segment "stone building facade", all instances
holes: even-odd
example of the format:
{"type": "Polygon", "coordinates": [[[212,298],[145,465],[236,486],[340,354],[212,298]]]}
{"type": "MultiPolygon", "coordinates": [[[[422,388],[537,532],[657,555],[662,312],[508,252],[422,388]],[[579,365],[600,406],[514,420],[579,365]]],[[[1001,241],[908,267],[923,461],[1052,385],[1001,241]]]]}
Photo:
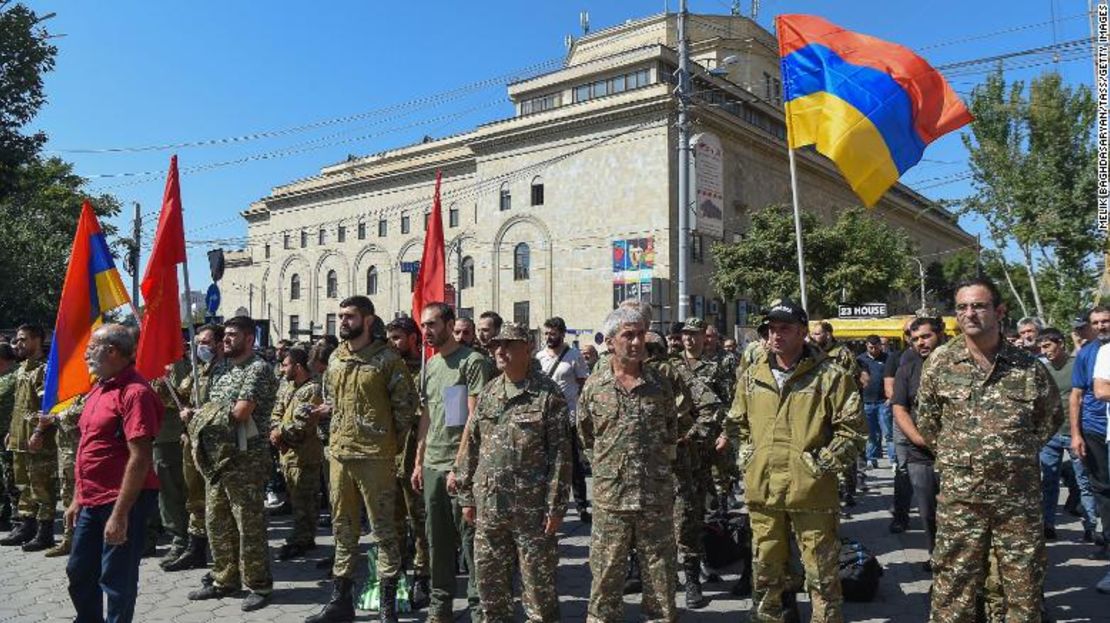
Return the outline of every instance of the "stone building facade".
{"type": "MultiPolygon", "coordinates": [[[[244,212],[249,244],[228,256],[220,313],[226,317],[241,309],[271,321],[272,339],[303,331],[334,332],[338,301],[351,294],[368,294],[386,320],[411,308],[412,262],[419,260],[437,171],[442,171],[442,204],[449,282],[458,288],[463,315],[491,310],[536,328],[549,316],[563,316],[571,330],[590,340],[617,298],[631,294],[651,299],[660,323],[677,317],[677,139],[673,74],[676,67],[676,17],[672,13],[633,21],[574,40],[562,69],[508,85],[516,115],[466,132],[328,166],[317,175],[279,186],[244,212]],[[615,286],[614,244],[621,253],[649,260],[633,266],[632,285],[615,286]]],[[[721,142],[723,229],[721,236],[692,232],[689,280],[693,310],[728,331],[743,321],[744,301],[721,301],[712,290],[710,244],[744,235],[752,209],[791,201],[775,37],[743,16],[693,15],[688,25],[694,68],[693,132],[714,134],[721,142]]],[[[954,217],[901,184],[885,195],[873,213],[909,234],[923,255],[975,244],[954,217]]],[[[830,162],[808,149],[798,153],[801,207],[829,217],[859,202],[830,162]]]]}

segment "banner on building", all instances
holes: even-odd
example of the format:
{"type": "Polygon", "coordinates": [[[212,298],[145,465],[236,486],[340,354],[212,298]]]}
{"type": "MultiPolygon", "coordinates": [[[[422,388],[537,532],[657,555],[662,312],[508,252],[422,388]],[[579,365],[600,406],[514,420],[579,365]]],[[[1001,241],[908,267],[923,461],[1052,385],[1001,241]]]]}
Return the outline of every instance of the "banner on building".
{"type": "Polygon", "coordinates": [[[692,212],[692,229],[710,237],[723,238],[724,233],[723,222],[724,203],[723,190],[723,152],[719,138],[712,133],[700,133],[691,138],[691,152],[693,157],[692,212]]]}
{"type": "Polygon", "coordinates": [[[621,301],[627,299],[651,299],[655,259],[654,237],[623,239],[612,241],[613,286],[614,308],[621,301]]]}

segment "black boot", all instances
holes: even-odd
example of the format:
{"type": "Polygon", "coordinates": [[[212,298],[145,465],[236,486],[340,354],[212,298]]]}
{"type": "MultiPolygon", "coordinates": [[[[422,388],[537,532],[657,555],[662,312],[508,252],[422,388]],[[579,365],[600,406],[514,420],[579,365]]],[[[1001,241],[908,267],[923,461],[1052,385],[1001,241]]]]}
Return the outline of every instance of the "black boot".
{"type": "Polygon", "coordinates": [[[411,602],[414,610],[425,608],[430,602],[430,576],[414,576],[413,586],[411,594],[411,602]]]}
{"type": "Polygon", "coordinates": [[[9,546],[23,545],[33,539],[38,529],[38,523],[36,518],[30,517],[25,517],[18,527],[14,530],[6,537],[0,540],[0,545],[9,546]]]}
{"type": "Polygon", "coordinates": [[[7,532],[12,530],[13,526],[12,522],[13,508],[9,501],[5,501],[0,507],[0,531],[7,532]]]}
{"type": "Polygon", "coordinates": [[[641,573],[635,552],[631,552],[629,560],[629,567],[623,589],[624,594],[633,594],[642,592],[642,586],[641,573]]]}
{"type": "Polygon", "coordinates": [[[379,585],[380,591],[379,619],[380,623],[398,623],[396,601],[398,579],[396,576],[392,578],[382,578],[379,585]]]}
{"type": "MultiPolygon", "coordinates": [[[[352,593],[353,582],[350,578],[335,578],[332,595],[329,601],[320,612],[305,619],[304,623],[347,623],[355,621],[355,612],[352,593]]],[[[395,595],[395,585],[394,583],[394,597],[395,595]]]]}
{"type": "Polygon", "coordinates": [[[174,572],[197,568],[203,568],[207,566],[207,538],[190,535],[188,544],[184,552],[176,558],[160,565],[162,569],[168,572],[174,572]]]}
{"type": "Polygon", "coordinates": [[[159,562],[159,566],[164,569],[170,564],[188,552],[188,544],[171,544],[170,548],[159,562]]]}
{"type": "Polygon", "coordinates": [[[50,521],[42,521],[38,522],[38,529],[34,538],[22,546],[23,552],[36,552],[46,550],[51,548],[55,545],[54,534],[54,523],[51,519],[50,521]]]}
{"type": "Polygon", "coordinates": [[[700,561],[696,558],[692,558],[685,561],[684,565],[685,585],[686,607],[689,609],[700,609],[708,605],[708,601],[702,593],[700,577],[700,561]]]}

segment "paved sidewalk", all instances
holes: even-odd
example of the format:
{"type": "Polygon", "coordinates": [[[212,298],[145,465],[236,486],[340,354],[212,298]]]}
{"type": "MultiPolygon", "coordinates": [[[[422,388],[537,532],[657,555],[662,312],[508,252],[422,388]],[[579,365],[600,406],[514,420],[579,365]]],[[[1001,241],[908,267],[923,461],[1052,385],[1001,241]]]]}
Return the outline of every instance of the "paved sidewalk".
{"type": "MultiPolygon", "coordinates": [[[[330,583],[323,580],[325,571],[316,569],[316,561],[330,553],[331,538],[321,536],[311,559],[275,564],[275,603],[259,612],[243,614],[238,599],[189,602],[185,594],[199,585],[203,570],[174,573],[161,572],[156,558],[143,561],[136,621],[206,623],[212,620],[298,622],[318,609],[330,594],[330,583]]],[[[930,577],[920,565],[927,559],[923,535],[915,517],[910,532],[892,536],[887,529],[890,517],[886,509],[893,489],[889,469],[871,470],[872,491],[861,495],[853,516],[842,524],[842,535],[859,539],[877,554],[885,570],[878,597],[872,603],[844,605],[847,621],[875,621],[918,622],[927,620],[930,577]]],[[[1093,547],[1080,542],[1081,530],[1078,520],[1061,511],[1058,540],[1049,546],[1050,566],[1046,588],[1050,611],[1058,621],[1110,621],[1110,596],[1099,595],[1092,587],[1109,567],[1107,562],[1086,559],[1093,547]]],[[[0,548],[0,621],[72,621],[73,614],[66,590],[64,559],[47,559],[39,554],[26,554],[14,547],[0,548]]],[[[558,577],[563,619],[567,621],[584,621],[589,589],[588,551],[590,530],[572,512],[568,517],[561,542],[561,564],[558,577]]],[[[744,621],[751,601],[734,598],[726,592],[736,575],[725,574],[725,582],[705,586],[712,603],[705,610],[680,612],[683,621],[727,622],[744,621]]],[[[272,520],[273,546],[277,547],[288,531],[289,517],[285,516],[272,520]]],[[[627,620],[638,620],[638,595],[628,598],[627,620]]],[[[462,599],[455,604],[459,621],[467,621],[462,599]]],[[[421,612],[402,616],[403,621],[423,621],[421,612]]],[[[376,620],[370,613],[360,612],[359,621],[376,620]]],[[[802,603],[804,617],[808,617],[808,604],[802,603]]],[[[684,603],[680,593],[677,605],[684,603]]]]}

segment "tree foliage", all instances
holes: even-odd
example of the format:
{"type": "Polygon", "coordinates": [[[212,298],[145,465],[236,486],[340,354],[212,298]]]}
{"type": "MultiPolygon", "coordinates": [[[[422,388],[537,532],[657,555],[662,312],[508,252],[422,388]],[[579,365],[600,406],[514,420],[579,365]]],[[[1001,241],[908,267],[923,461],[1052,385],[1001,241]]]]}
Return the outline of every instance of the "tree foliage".
{"type": "MultiPolygon", "coordinates": [[[[869,215],[861,207],[840,212],[835,223],[830,226],[822,225],[815,214],[802,212],[802,224],[810,315],[815,317],[835,315],[837,303],[844,300],[860,302],[888,300],[891,291],[904,291],[915,282],[907,260],[914,253],[906,234],[869,215]]],[[[751,224],[743,240],[731,244],[719,243],[712,248],[716,267],[713,283],[720,295],[727,299],[746,297],[758,304],[765,304],[778,297],[800,298],[797,270],[793,213],[788,206],[770,206],[753,214],[751,224]]]]}
{"type": "Polygon", "coordinates": [[[46,100],[42,76],[53,68],[57,50],[49,41],[46,31],[39,26],[40,17],[22,4],[8,5],[7,1],[0,1],[0,198],[10,191],[20,167],[36,156],[47,138],[43,132],[24,134],[23,127],[32,120],[46,100]]]}
{"type": "Polygon", "coordinates": [[[1023,81],[1007,85],[999,69],[973,90],[970,107],[975,119],[962,138],[970,156],[974,193],[960,204],[959,211],[979,215],[987,225],[990,238],[996,250],[1017,249],[1025,272],[1021,275],[1005,269],[1005,256],[997,256],[1001,276],[1010,275],[1017,305],[1052,320],[1073,315],[1081,304],[1081,290],[1094,288],[1097,270],[1092,259],[1106,241],[1097,231],[1095,193],[1096,154],[1092,130],[1096,105],[1087,86],[1067,87],[1058,73],[1051,72],[1032,80],[1027,93],[1023,81]],[[1016,285],[1019,280],[1029,287],[1016,285]]]}

